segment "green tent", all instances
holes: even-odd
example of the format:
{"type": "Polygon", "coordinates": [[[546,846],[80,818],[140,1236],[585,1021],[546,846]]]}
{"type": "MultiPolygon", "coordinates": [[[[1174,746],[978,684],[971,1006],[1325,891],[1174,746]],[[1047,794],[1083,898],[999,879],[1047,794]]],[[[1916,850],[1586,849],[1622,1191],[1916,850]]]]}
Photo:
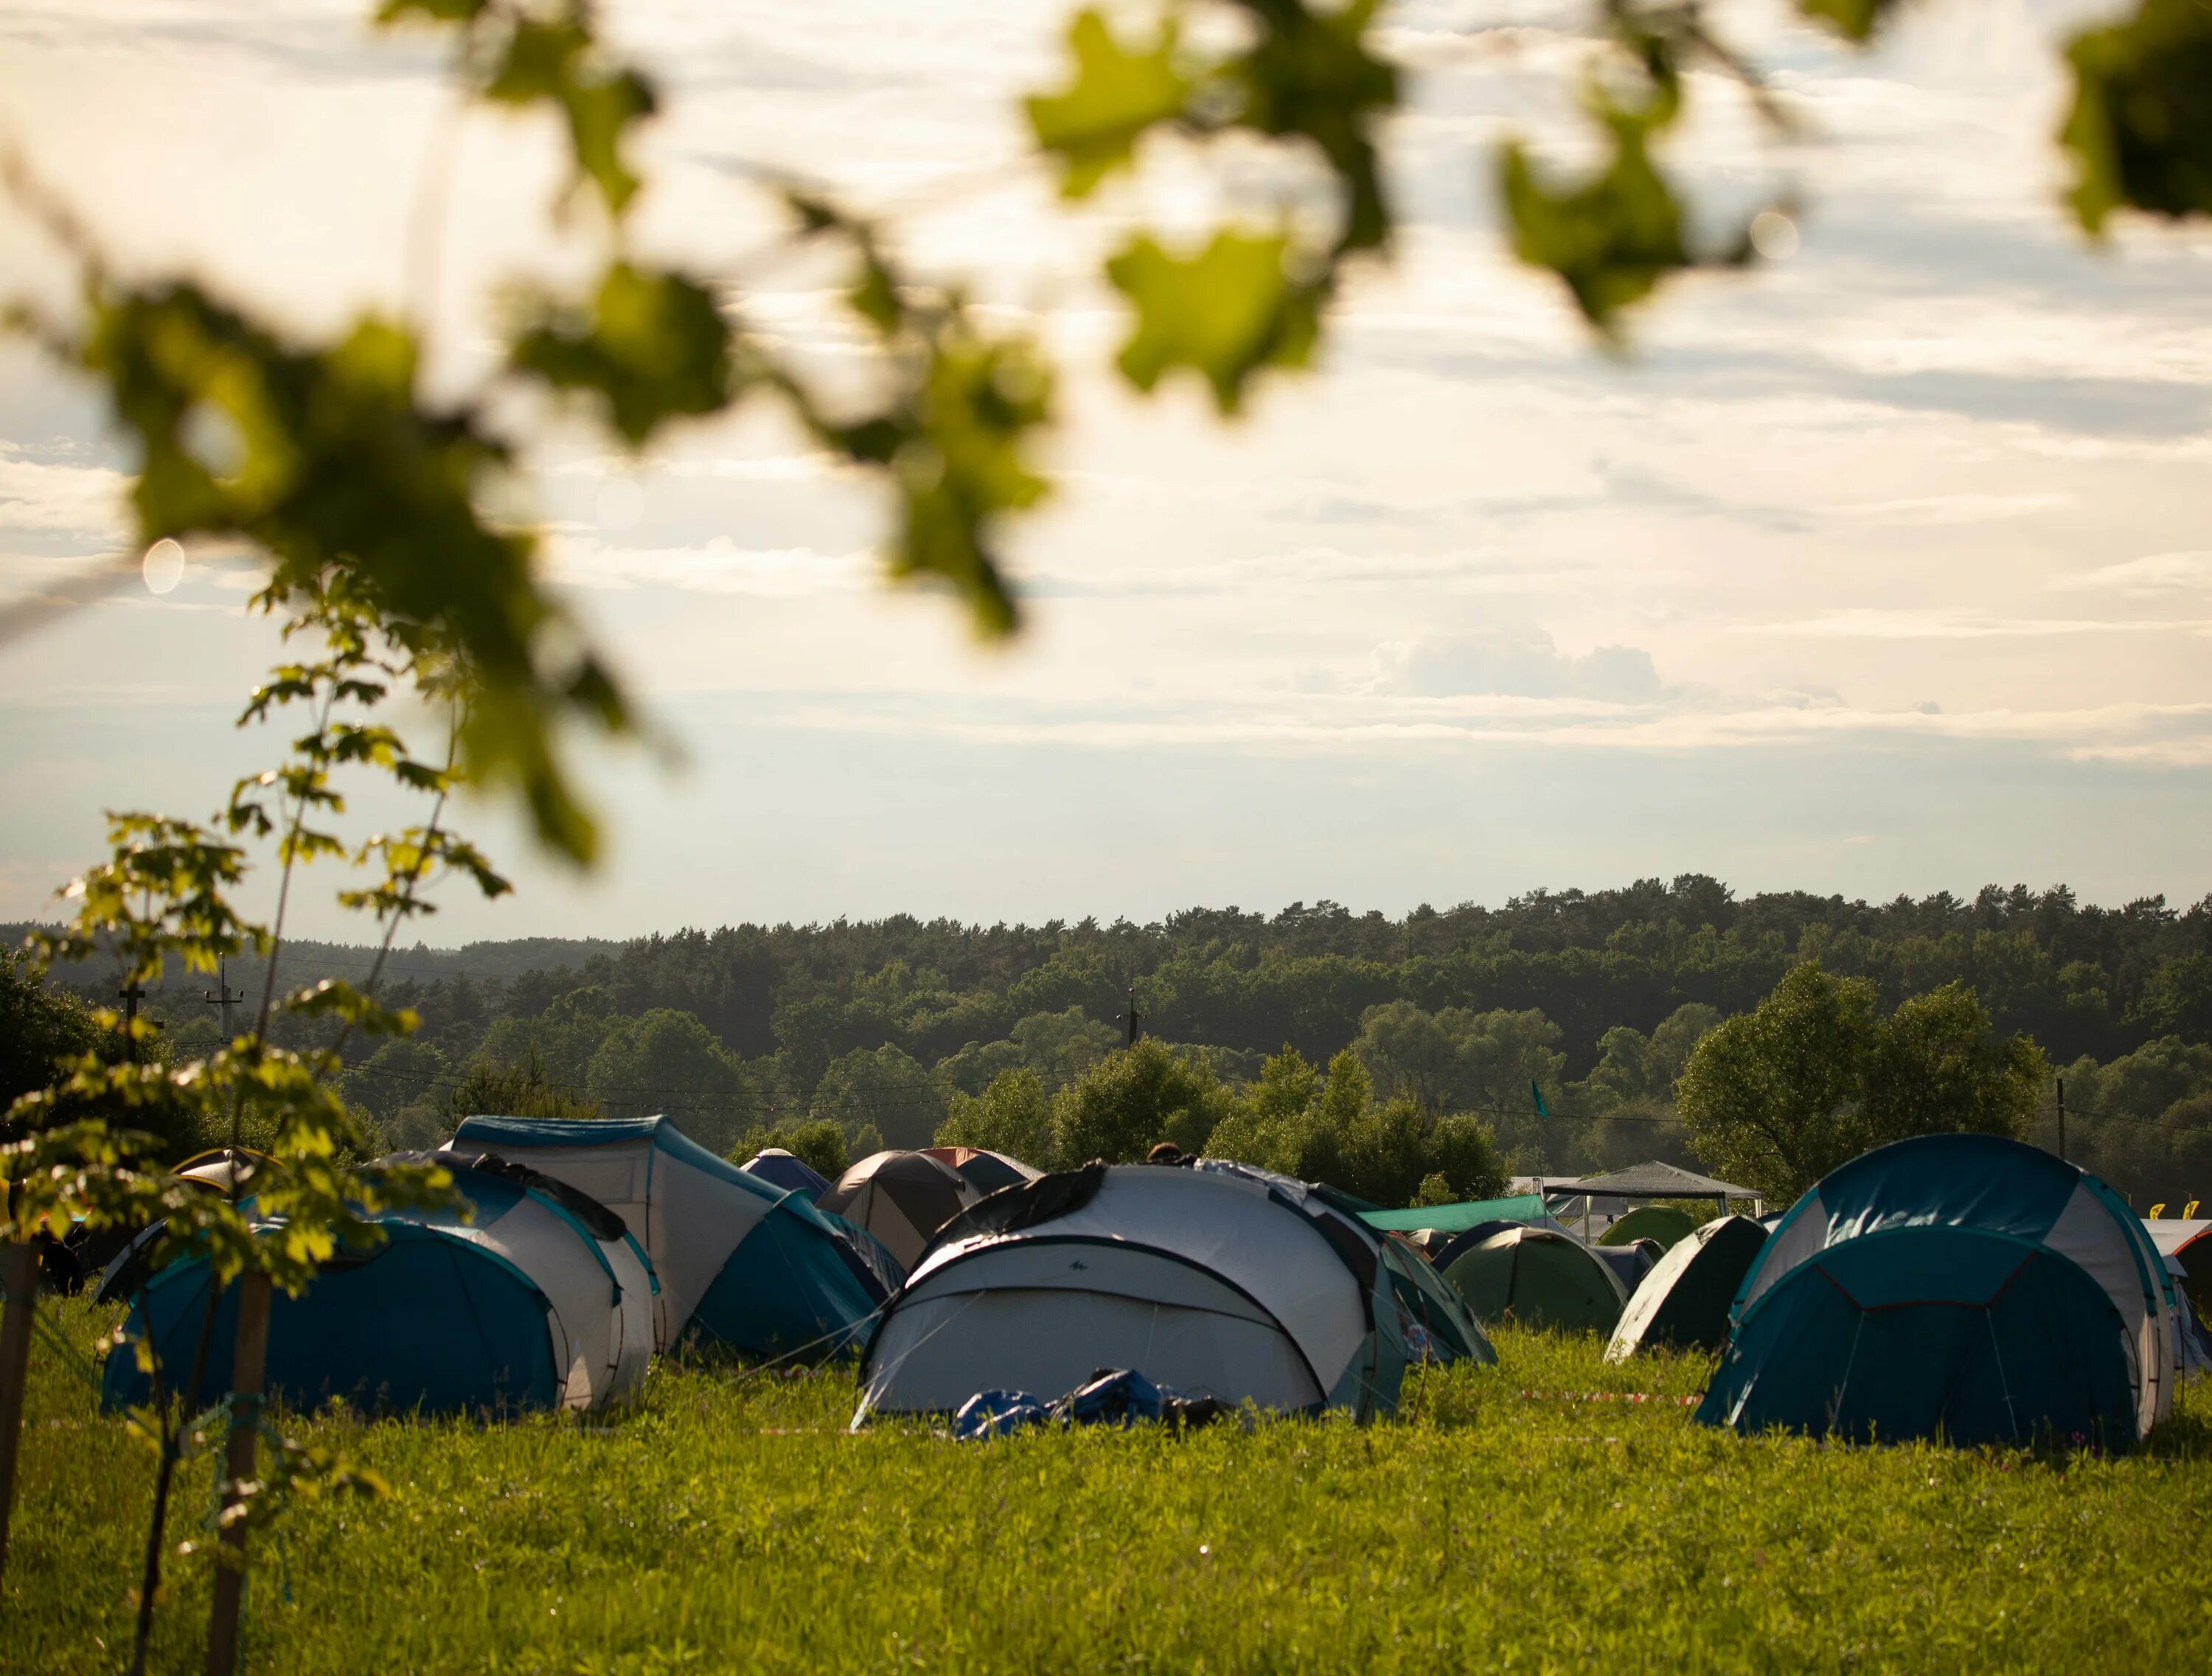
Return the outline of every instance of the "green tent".
{"type": "Polygon", "coordinates": [[[1669,1250],[1698,1226],[1684,1211],[1672,1205],[1646,1205],[1631,1211],[1610,1224],[1597,1240],[1597,1243],[1608,1247],[1631,1244],[1639,1239],[1652,1239],[1664,1250],[1669,1250]]]}
{"type": "Polygon", "coordinates": [[[1569,1236],[1542,1229],[1520,1228],[1497,1234],[1456,1259],[1445,1271],[1445,1278],[1459,1290],[1479,1321],[1491,1322],[1510,1318],[1524,1326],[1610,1333],[1627,1301],[1627,1291],[1608,1267],[1591,1249],[1569,1236]]]}
{"type": "Polygon", "coordinates": [[[1703,1224],[1674,1246],[1642,1280],[1622,1315],[1605,1353],[1607,1361],[1620,1362],[1645,1348],[1718,1350],[1728,1339],[1729,1309],[1746,1274],[1757,1260],[1767,1237],[1765,1228],[1748,1218],[1727,1217],[1703,1224]]]}
{"type": "Polygon", "coordinates": [[[1462,1231],[1486,1221],[1536,1222],[1547,1216],[1542,1194],[1530,1193],[1504,1198],[1392,1211],[1370,1210],[1359,1212],[1362,1221],[1378,1230],[1409,1232],[1429,1230],[1449,1234],[1462,1231]]]}

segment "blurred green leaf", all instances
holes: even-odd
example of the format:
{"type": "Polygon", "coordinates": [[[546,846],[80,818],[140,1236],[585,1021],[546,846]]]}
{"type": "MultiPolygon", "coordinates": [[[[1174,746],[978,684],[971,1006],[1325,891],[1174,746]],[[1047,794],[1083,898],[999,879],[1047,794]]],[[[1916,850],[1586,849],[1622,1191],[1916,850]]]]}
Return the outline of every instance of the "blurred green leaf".
{"type": "Polygon", "coordinates": [[[658,103],[652,85],[635,70],[603,64],[593,36],[579,15],[549,23],[523,16],[507,37],[505,52],[483,89],[486,99],[520,106],[545,100],[559,106],[567,118],[577,169],[594,182],[612,213],[620,216],[641,184],[622,159],[622,143],[629,126],[653,113],[658,103]]]}
{"type": "Polygon", "coordinates": [[[473,22],[489,9],[490,0],[382,0],[375,13],[375,21],[380,26],[415,20],[437,23],[473,22]]]}
{"type": "Polygon", "coordinates": [[[1317,334],[1321,285],[1297,282],[1285,271],[1290,241],[1282,235],[1249,235],[1223,229],[1200,254],[1185,258],[1172,255],[1148,235],[1139,235],[1107,263],[1108,277],[1136,307],[1137,322],[1118,359],[1122,372],[1139,389],[1150,392],[1166,372],[1185,366],[1204,377],[1212,387],[1218,408],[1224,416],[1240,411],[1247,379],[1262,367],[1300,367],[1307,363],[1317,334]]]}
{"type": "Polygon", "coordinates": [[[1177,35],[1173,19],[1164,21],[1153,42],[1132,52],[1120,46],[1100,12],[1086,9],[1074,18],[1067,39],[1075,70],[1064,92],[1026,99],[1026,111],[1040,150],[1058,155],[1062,162],[1061,191],[1066,197],[1079,198],[1089,194],[1106,174],[1130,162],[1136,143],[1148,129],[1181,116],[1193,86],[1176,65],[1177,35]]]}
{"type": "Polygon", "coordinates": [[[621,692],[538,580],[535,538],[484,519],[473,499],[481,479],[506,465],[507,451],[470,409],[434,411],[416,400],[414,342],[400,327],[371,318],[326,348],[295,349],[185,282],[131,291],[94,283],[88,300],[89,326],[76,353],[106,387],[118,420],[143,449],[133,499],[142,541],[194,535],[242,537],[270,555],[274,570],[258,603],[273,610],[307,603],[327,620],[343,607],[372,611],[385,632],[410,645],[449,647],[480,692],[462,731],[462,766],[472,780],[520,787],[547,844],[581,861],[593,853],[594,829],[571,788],[553,736],[562,720],[578,716],[618,732],[631,725],[621,692]],[[219,415],[237,442],[232,458],[216,463],[193,452],[199,415],[219,415]]]}
{"type": "Polygon", "coordinates": [[[1672,121],[1680,106],[1674,82],[1669,76],[1660,81],[1643,109],[1629,109],[1601,94],[1593,94],[1590,109],[1611,140],[1612,156],[1602,170],[1577,184],[1555,188],[1541,179],[1522,143],[1509,142],[1500,151],[1501,189],[1520,260],[1555,271],[1567,285],[1585,317],[1607,336],[1618,336],[1618,312],[1644,297],[1666,276],[1697,264],[1685,239],[1681,211],[1672,189],[1650,157],[1651,137],[1672,121]]]}
{"type": "Polygon", "coordinates": [[[2130,208],[2173,219],[2212,213],[2212,12],[2197,0],[2143,0],[2135,15],[2124,22],[2075,35],[2067,49],[2075,82],[2075,98],[2059,138],[2076,162],[2079,178],[2069,200],[2083,228],[2098,233],[2114,210],[2130,208]]]}
{"type": "Polygon", "coordinates": [[[1391,223],[1371,130],[1379,118],[1396,105],[1399,91],[1395,68],[1370,50],[1367,37],[1379,0],[1353,0],[1334,11],[1316,12],[1299,0],[1236,0],[1259,31],[1252,49],[1227,66],[1226,73],[1243,94],[1236,124],[1275,137],[1304,137],[1317,146],[1340,179],[1346,197],[1344,222],[1335,244],[1339,252],[1378,248],[1387,243],[1391,223]]]}
{"type": "Polygon", "coordinates": [[[1808,18],[1826,23],[1853,42],[1866,42],[1894,8],[1897,0],[1796,0],[1798,11],[1808,18]]]}
{"type": "Polygon", "coordinates": [[[603,400],[608,422],[633,445],[643,444],[663,422],[678,416],[717,412],[731,400],[732,380],[730,330],[708,289],[680,274],[647,270],[617,260],[606,270],[588,310],[544,308],[537,322],[518,336],[511,352],[511,365],[563,390],[592,392],[603,400]]]}

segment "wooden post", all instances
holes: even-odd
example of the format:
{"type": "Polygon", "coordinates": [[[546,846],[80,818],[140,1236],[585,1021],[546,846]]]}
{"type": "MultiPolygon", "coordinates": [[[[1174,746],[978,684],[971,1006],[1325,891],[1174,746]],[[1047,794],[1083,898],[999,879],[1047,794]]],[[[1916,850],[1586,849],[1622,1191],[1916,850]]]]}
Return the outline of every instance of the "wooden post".
{"type": "Polygon", "coordinates": [[[27,1385],[29,1352],[38,1284],[38,1265],[35,1248],[27,1241],[9,1242],[0,1255],[0,1294],[4,1294],[4,1319],[0,1319],[0,1574],[4,1572],[21,1430],[27,1385]]]}
{"type": "Polygon", "coordinates": [[[228,1435],[222,1502],[223,1522],[220,1533],[205,1666],[206,1676],[233,1676],[238,1663],[240,1622],[246,1569],[246,1529],[240,1487],[253,1478],[263,1401],[271,1284],[267,1273],[248,1272],[241,1280],[228,1435]]]}

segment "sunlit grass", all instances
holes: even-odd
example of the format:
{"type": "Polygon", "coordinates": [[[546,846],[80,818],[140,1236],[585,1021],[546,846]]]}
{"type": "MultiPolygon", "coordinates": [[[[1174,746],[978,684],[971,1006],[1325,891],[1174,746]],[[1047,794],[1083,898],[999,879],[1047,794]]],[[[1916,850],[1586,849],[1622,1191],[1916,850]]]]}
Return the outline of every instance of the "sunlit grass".
{"type": "MultiPolygon", "coordinates": [[[[1696,1427],[1678,1400],[1701,1388],[1709,1364],[1696,1357],[1607,1366],[1595,1341],[1502,1333],[1500,1366],[1419,1377],[1396,1424],[1232,1423],[1186,1436],[1091,1431],[957,1445],[913,1424],[848,1436],[850,1377],[656,1369],[642,1412],[603,1424],[542,1418],[495,1427],[319,1420],[304,1429],[391,1480],[392,1500],[307,1504],[261,1553],[250,1600],[249,1667],[269,1672],[959,1671],[1641,1669],[2195,1667],[2212,1628],[2203,1533],[2212,1523],[2212,1403],[2194,1391],[2155,1448],[2127,1460],[1832,1448],[1795,1439],[1744,1440],[1696,1427]]],[[[119,1665],[154,1462],[52,1351],[41,1345],[5,1594],[0,1661],[8,1670],[90,1671],[119,1665]]],[[[175,1565],[156,1668],[191,1669],[207,1572],[198,1557],[175,1565]]],[[[174,1539],[198,1538],[211,1487],[204,1460],[183,1482],[174,1539]]],[[[64,1306],[65,1329],[88,1345],[103,1324],[88,1306],[64,1306]]]]}

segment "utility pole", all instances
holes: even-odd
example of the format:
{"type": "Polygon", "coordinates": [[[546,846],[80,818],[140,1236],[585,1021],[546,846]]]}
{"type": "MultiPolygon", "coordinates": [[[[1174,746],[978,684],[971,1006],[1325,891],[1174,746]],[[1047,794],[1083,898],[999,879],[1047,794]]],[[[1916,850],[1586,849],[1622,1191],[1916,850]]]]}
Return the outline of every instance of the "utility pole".
{"type": "Polygon", "coordinates": [[[2057,1139],[2057,1151],[2062,1162],[2066,1161],[2067,1153],[2065,1127],[2065,1110],[2063,1096],[2063,1077],[2056,1078],[2057,1139]]]}
{"type": "Polygon", "coordinates": [[[136,1062],[135,1025],[138,1004],[148,994],[144,987],[134,978],[125,977],[124,987],[118,992],[118,997],[125,1003],[125,1029],[127,1062],[136,1062]]]}
{"type": "Polygon", "coordinates": [[[246,998],[243,992],[233,993],[227,985],[227,962],[219,962],[218,993],[203,992],[203,999],[207,1004],[218,1006],[222,1009],[222,1030],[225,1045],[235,1038],[232,1026],[232,1011],[234,1006],[245,1001],[246,998]]]}
{"type": "Polygon", "coordinates": [[[1133,1048],[1139,1039],[1140,1016],[1135,1005],[1133,985],[1130,985],[1127,993],[1126,1012],[1121,1016],[1126,1026],[1126,1047],[1133,1048]]]}

